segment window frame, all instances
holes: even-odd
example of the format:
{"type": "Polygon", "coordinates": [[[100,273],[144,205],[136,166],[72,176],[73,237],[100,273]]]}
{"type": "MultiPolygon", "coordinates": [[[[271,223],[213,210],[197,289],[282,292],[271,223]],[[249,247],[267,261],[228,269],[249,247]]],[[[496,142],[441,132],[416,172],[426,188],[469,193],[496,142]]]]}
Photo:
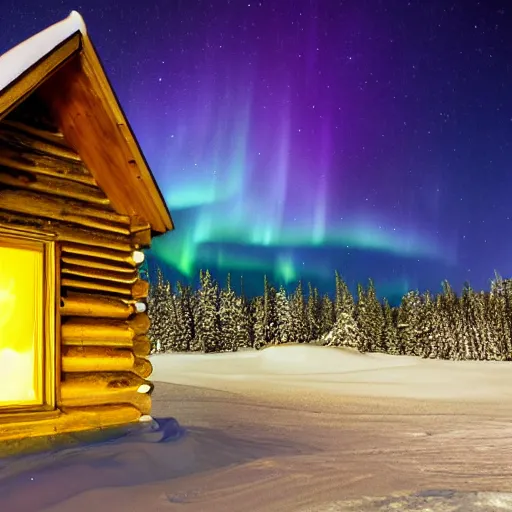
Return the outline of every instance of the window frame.
{"type": "Polygon", "coordinates": [[[57,360],[60,338],[58,331],[57,305],[60,298],[58,283],[57,252],[55,236],[32,229],[6,229],[0,226],[0,247],[25,248],[33,248],[41,251],[43,256],[42,271],[42,295],[43,299],[41,315],[42,327],[42,334],[37,347],[40,352],[40,368],[36,369],[41,373],[41,387],[39,395],[40,402],[36,404],[0,405],[0,420],[8,421],[11,414],[17,418],[22,413],[34,413],[38,415],[42,413],[55,412],[57,403],[57,360]]]}

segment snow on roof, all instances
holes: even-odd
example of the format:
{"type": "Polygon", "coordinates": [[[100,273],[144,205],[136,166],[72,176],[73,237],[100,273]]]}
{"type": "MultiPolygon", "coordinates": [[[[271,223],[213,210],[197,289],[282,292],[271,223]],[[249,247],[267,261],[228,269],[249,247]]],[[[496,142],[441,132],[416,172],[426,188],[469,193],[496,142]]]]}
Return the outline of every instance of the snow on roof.
{"type": "Polygon", "coordinates": [[[86,28],[82,16],[77,12],[73,10],[67,18],[51,26],[26,40],[0,56],[0,92],[1,92],[33,65],[43,58],[61,43],[79,30],[82,34],[86,34],[86,28]]]}

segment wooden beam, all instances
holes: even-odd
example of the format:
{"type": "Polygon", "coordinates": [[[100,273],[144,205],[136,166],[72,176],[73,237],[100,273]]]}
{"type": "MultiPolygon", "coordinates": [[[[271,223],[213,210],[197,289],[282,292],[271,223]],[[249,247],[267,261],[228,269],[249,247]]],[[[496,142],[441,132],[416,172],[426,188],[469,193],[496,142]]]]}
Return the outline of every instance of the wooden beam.
{"type": "MultiPolygon", "coordinates": [[[[112,212],[103,211],[61,199],[25,190],[0,189],[0,208],[12,212],[38,217],[57,220],[74,224],[88,228],[126,236],[130,234],[129,228],[124,224],[119,224],[119,215],[112,212]]],[[[0,170],[0,183],[2,180],[2,174],[0,170]]]]}
{"type": "Polygon", "coordinates": [[[6,169],[0,169],[0,183],[21,189],[30,190],[39,193],[44,193],[49,195],[82,201],[92,204],[106,206],[110,205],[109,199],[99,188],[63,179],[55,176],[37,175],[15,170],[10,172],[6,169]]]}
{"type": "Polygon", "coordinates": [[[150,324],[149,317],[144,313],[135,315],[132,319],[126,321],[90,318],[71,318],[63,320],[61,328],[61,336],[63,345],[88,345],[88,342],[94,342],[97,340],[103,340],[106,346],[109,341],[121,343],[129,347],[133,345],[134,338],[139,335],[144,335],[148,332],[150,324]]]}
{"type": "Polygon", "coordinates": [[[96,296],[89,294],[82,294],[69,297],[61,297],[61,303],[60,312],[62,316],[77,316],[120,319],[126,320],[131,316],[138,312],[144,312],[146,307],[144,303],[127,304],[121,300],[106,296],[96,296]]]}
{"type": "Polygon", "coordinates": [[[72,150],[61,132],[52,132],[33,127],[20,122],[14,121],[7,119],[2,119],[2,127],[8,127],[14,129],[19,132],[35,137],[41,140],[67,149],[72,150]]]}
{"type": "Polygon", "coordinates": [[[63,277],[61,283],[63,287],[75,289],[85,292],[95,292],[101,294],[114,294],[118,295],[122,298],[138,301],[147,297],[149,289],[148,283],[139,279],[134,284],[129,286],[118,284],[98,282],[97,280],[70,278],[63,277]]]}
{"type": "Polygon", "coordinates": [[[139,251],[121,252],[121,251],[106,249],[102,249],[95,247],[91,247],[88,245],[79,245],[70,243],[62,244],[62,252],[66,254],[77,255],[100,259],[108,261],[125,263],[128,265],[135,267],[140,263],[139,251]]]}
{"type": "Polygon", "coordinates": [[[137,269],[133,266],[125,266],[121,265],[117,262],[113,263],[86,257],[76,257],[64,255],[61,259],[62,263],[66,265],[90,268],[91,269],[97,269],[105,271],[115,272],[127,274],[132,274],[137,269]]]}
{"type": "Polygon", "coordinates": [[[108,271],[103,269],[89,268],[81,266],[67,265],[63,265],[61,271],[63,275],[69,276],[73,276],[73,278],[84,278],[105,281],[131,286],[138,280],[138,275],[136,270],[133,270],[131,274],[108,271]]]}
{"type": "Polygon", "coordinates": [[[34,153],[20,152],[7,147],[0,147],[0,165],[7,168],[21,171],[25,171],[35,175],[47,176],[50,178],[58,178],[88,186],[99,187],[96,181],[82,163],[72,162],[66,162],[43,155],[39,155],[34,153]]]}
{"type": "Polygon", "coordinates": [[[0,439],[6,440],[53,435],[70,432],[77,432],[104,428],[139,422],[141,411],[132,405],[118,404],[114,405],[76,408],[70,407],[62,407],[62,412],[50,415],[45,419],[40,413],[11,415],[2,417],[0,421],[0,439]]]}
{"type": "MultiPolygon", "coordinates": [[[[11,124],[3,122],[0,125],[0,142],[5,147],[9,147],[15,150],[29,153],[42,154],[58,160],[62,160],[66,162],[81,163],[81,157],[73,150],[51,142],[35,138],[33,134],[29,134],[26,129],[18,130],[11,124]]],[[[19,122],[17,126],[22,125],[19,122]]]]}
{"type": "Polygon", "coordinates": [[[62,371],[67,373],[86,372],[129,372],[133,370],[135,359],[134,353],[129,349],[120,349],[109,347],[68,346],[67,346],[64,346],[62,352],[62,371]]]}

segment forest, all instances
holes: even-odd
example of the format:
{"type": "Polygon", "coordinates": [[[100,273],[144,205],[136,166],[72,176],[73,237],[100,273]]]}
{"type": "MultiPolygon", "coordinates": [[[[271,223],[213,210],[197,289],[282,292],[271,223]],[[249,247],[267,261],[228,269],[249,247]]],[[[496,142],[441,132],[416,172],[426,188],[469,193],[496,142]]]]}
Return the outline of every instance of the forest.
{"type": "Polygon", "coordinates": [[[283,287],[275,288],[265,276],[263,284],[263,295],[248,299],[242,294],[235,293],[229,275],[225,286],[220,287],[208,270],[200,272],[200,285],[197,290],[178,282],[173,287],[158,268],[148,296],[148,310],[152,324],[149,334],[152,345],[152,353],[193,351],[205,353],[257,349],[273,344],[292,343],[313,343],[321,345],[351,347],[361,352],[379,352],[397,355],[409,355],[427,358],[459,360],[510,360],[512,356],[512,280],[502,278],[497,272],[491,281],[489,291],[476,291],[466,282],[460,295],[456,293],[447,281],[442,282],[442,291],[436,294],[411,291],[404,295],[398,307],[392,307],[386,299],[379,301],[373,281],[369,280],[366,286],[359,284],[355,298],[339,272],[335,273],[335,298],[322,294],[309,283],[306,290],[300,281],[293,293],[288,293],[283,287]]]}

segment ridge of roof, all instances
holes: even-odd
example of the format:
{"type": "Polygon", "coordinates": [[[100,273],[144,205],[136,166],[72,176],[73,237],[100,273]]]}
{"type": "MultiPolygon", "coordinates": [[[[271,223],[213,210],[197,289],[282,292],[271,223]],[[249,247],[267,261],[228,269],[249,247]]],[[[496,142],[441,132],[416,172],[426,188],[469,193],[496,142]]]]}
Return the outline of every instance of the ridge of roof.
{"type": "Polygon", "coordinates": [[[24,73],[32,66],[38,62],[73,34],[80,31],[85,36],[87,32],[85,23],[81,15],[76,11],[72,11],[67,18],[49,27],[17,45],[0,56],[0,93],[24,73]]]}

